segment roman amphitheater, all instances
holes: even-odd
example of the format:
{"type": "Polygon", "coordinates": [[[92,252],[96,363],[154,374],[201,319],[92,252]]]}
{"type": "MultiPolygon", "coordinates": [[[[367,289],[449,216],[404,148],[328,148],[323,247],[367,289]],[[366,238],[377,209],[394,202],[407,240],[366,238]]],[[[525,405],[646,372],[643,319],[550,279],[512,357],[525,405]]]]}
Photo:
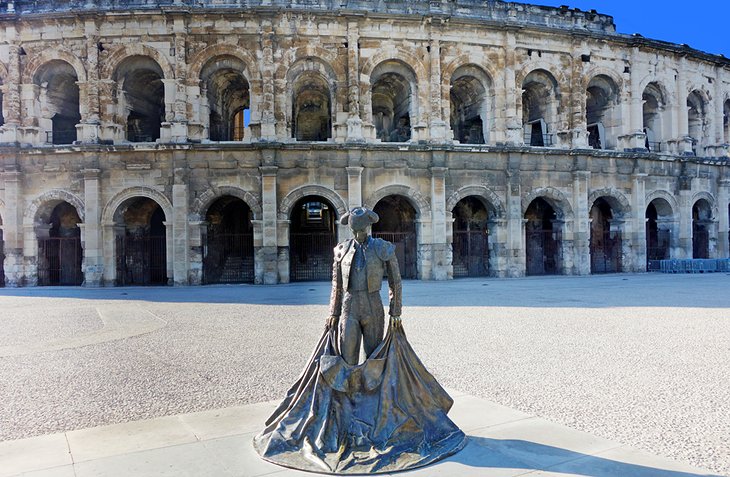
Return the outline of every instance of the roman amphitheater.
{"type": "Polygon", "coordinates": [[[329,278],[333,245],[350,233],[336,221],[348,208],[364,204],[380,213],[372,234],[395,242],[404,277],[439,280],[465,276],[517,277],[527,275],[646,271],[654,260],[673,258],[720,258],[729,256],[730,173],[727,143],[730,139],[730,60],[688,47],[617,33],[612,17],[595,12],[483,0],[4,0],[0,2],[0,71],[2,110],[0,133],[1,276],[6,286],[79,285],[92,286],[252,282],[269,284],[329,278]]]}

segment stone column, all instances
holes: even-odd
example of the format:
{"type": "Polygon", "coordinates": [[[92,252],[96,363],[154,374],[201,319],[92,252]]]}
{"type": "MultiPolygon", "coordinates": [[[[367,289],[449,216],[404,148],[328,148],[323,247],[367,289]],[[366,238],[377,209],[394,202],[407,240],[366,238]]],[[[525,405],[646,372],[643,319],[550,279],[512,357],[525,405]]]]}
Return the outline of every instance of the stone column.
{"type": "Polygon", "coordinates": [[[348,207],[350,210],[356,207],[360,207],[362,204],[362,177],[363,167],[355,166],[348,166],[346,169],[348,177],[348,207]]]}
{"type": "Polygon", "coordinates": [[[520,181],[519,158],[516,154],[510,154],[510,163],[514,160],[514,164],[510,164],[506,172],[506,177],[507,189],[506,193],[507,237],[506,247],[507,251],[507,264],[506,277],[520,277],[525,275],[526,271],[525,238],[525,232],[522,208],[521,185],[520,181]]]}
{"type": "Polygon", "coordinates": [[[588,191],[591,174],[591,171],[573,171],[573,180],[574,213],[573,228],[573,269],[571,273],[577,275],[589,275],[591,272],[590,259],[590,224],[589,209],[592,205],[588,203],[588,191]]]}
{"type": "Polygon", "coordinates": [[[86,48],[87,60],[87,82],[79,89],[82,97],[80,106],[81,112],[81,121],[77,128],[77,139],[84,143],[97,143],[99,140],[101,117],[100,109],[99,70],[99,51],[98,46],[100,39],[98,32],[98,26],[93,18],[85,21],[86,48]]]}
{"type": "Polygon", "coordinates": [[[579,36],[574,36],[573,41],[571,58],[572,68],[570,82],[570,111],[571,116],[569,125],[570,131],[570,137],[569,146],[575,149],[585,149],[589,147],[588,142],[587,119],[586,111],[587,93],[582,84],[584,64],[581,57],[586,48],[584,39],[579,36]]]}
{"type": "Polygon", "coordinates": [[[692,230],[693,226],[692,213],[692,191],[688,188],[680,191],[678,199],[679,207],[679,218],[678,243],[679,249],[677,255],[673,255],[672,258],[693,258],[693,249],[692,230]]]}
{"type": "Polygon", "coordinates": [[[347,137],[347,142],[363,142],[362,121],[360,117],[360,97],[359,76],[360,72],[359,61],[359,27],[356,21],[348,22],[347,38],[348,60],[348,72],[347,76],[348,84],[348,102],[347,137]]]}
{"type": "Polygon", "coordinates": [[[633,232],[630,237],[625,237],[631,246],[627,257],[633,257],[634,262],[632,268],[625,267],[623,271],[639,272],[646,271],[647,255],[646,216],[646,211],[647,207],[646,200],[646,173],[637,173],[633,175],[632,205],[633,211],[633,232]]]}
{"type": "Polygon", "coordinates": [[[639,49],[635,47],[631,49],[630,83],[629,81],[630,96],[629,118],[625,121],[624,134],[619,137],[619,149],[631,151],[645,150],[646,133],[644,132],[643,115],[643,91],[641,91],[641,82],[642,76],[639,71],[638,64],[639,49]]]}
{"type": "Polygon", "coordinates": [[[261,70],[263,83],[262,84],[263,97],[260,103],[261,115],[261,140],[268,141],[276,140],[275,97],[274,72],[276,67],[273,54],[274,46],[274,34],[272,25],[270,20],[262,20],[261,25],[260,37],[263,65],[261,70]]]}
{"type": "Polygon", "coordinates": [[[520,115],[518,115],[517,104],[518,95],[521,95],[521,85],[516,84],[516,75],[515,71],[516,63],[516,43],[515,32],[511,30],[506,30],[504,36],[504,45],[505,63],[503,71],[504,93],[504,124],[506,133],[504,139],[505,143],[511,145],[519,145],[524,143],[524,133],[520,115]]]}
{"type": "Polygon", "coordinates": [[[5,189],[5,214],[3,218],[3,234],[5,258],[4,262],[5,282],[6,287],[18,287],[24,285],[23,226],[23,206],[20,202],[22,195],[21,173],[13,170],[7,171],[3,174],[5,189]]]}
{"type": "Polygon", "coordinates": [[[487,221],[489,240],[489,276],[504,278],[508,276],[508,266],[510,262],[509,249],[507,248],[508,238],[508,221],[501,218],[487,221]]]}
{"type": "Polygon", "coordinates": [[[167,220],[162,223],[165,227],[166,249],[166,265],[167,285],[174,285],[174,277],[175,273],[174,268],[174,255],[175,251],[174,236],[174,225],[173,221],[167,220]]]}
{"type": "Polygon", "coordinates": [[[730,179],[723,179],[719,181],[718,196],[718,224],[719,228],[718,233],[717,254],[718,258],[730,258],[730,214],[728,208],[728,204],[730,204],[730,179]]]}
{"type": "Polygon", "coordinates": [[[4,125],[0,129],[0,143],[10,143],[10,144],[19,142],[18,129],[21,124],[21,103],[20,86],[21,82],[20,67],[20,46],[15,43],[16,39],[16,30],[14,24],[7,24],[5,31],[5,37],[8,44],[8,76],[4,79],[3,94],[3,114],[5,121],[4,125]]]}
{"type": "Polygon", "coordinates": [[[430,93],[430,141],[434,143],[444,143],[446,140],[448,127],[441,115],[441,87],[442,83],[441,74],[441,50],[439,34],[433,31],[433,24],[432,27],[430,46],[430,83],[429,87],[430,93]]]}
{"type": "Polygon", "coordinates": [[[174,19],[173,27],[175,32],[174,42],[172,47],[175,60],[175,71],[174,98],[172,114],[171,135],[171,142],[182,143],[187,142],[188,135],[187,124],[188,126],[187,107],[187,89],[186,85],[187,75],[187,29],[184,17],[181,16],[174,19]]]}
{"type": "MultiPolygon", "coordinates": [[[[208,222],[199,220],[193,220],[188,222],[189,247],[189,262],[188,281],[190,285],[199,285],[203,284],[203,256],[204,248],[207,242],[207,230],[208,222]]],[[[258,221],[254,220],[254,226],[258,221]]]]}
{"type": "Polygon", "coordinates": [[[84,199],[85,209],[84,232],[84,285],[88,287],[100,287],[103,283],[104,261],[101,222],[102,203],[101,198],[100,169],[86,169],[83,171],[84,177],[84,199]]]}
{"type": "Polygon", "coordinates": [[[175,286],[188,285],[189,260],[188,211],[188,187],[185,175],[185,170],[182,168],[176,168],[174,172],[174,183],[172,187],[172,197],[173,213],[172,222],[173,268],[173,282],[175,286]]]}
{"type": "Polygon", "coordinates": [[[687,102],[688,94],[686,90],[687,83],[686,76],[686,70],[687,66],[686,57],[679,58],[676,86],[677,114],[678,138],[677,136],[677,154],[692,154],[692,139],[689,135],[689,130],[687,102]]]}
{"type": "Polygon", "coordinates": [[[279,281],[288,282],[288,232],[286,238],[286,245],[280,245],[278,238],[277,199],[277,176],[278,166],[261,166],[260,170],[261,176],[261,185],[262,221],[260,230],[262,236],[261,247],[255,251],[255,283],[274,284],[279,281]],[[281,268],[278,246],[287,247],[285,270],[286,270],[286,277],[281,276],[280,272],[281,268]]]}
{"type": "Polygon", "coordinates": [[[431,189],[432,231],[433,235],[432,244],[432,274],[431,278],[435,280],[445,280],[449,278],[449,270],[451,266],[451,250],[447,243],[446,196],[445,176],[447,171],[446,167],[432,167],[431,189]]]}

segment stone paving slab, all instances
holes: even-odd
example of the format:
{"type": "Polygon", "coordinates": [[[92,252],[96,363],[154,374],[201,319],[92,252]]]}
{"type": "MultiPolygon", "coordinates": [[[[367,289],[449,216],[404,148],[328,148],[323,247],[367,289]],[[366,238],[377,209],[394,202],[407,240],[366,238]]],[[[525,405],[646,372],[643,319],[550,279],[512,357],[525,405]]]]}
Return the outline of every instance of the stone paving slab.
{"type": "MultiPolygon", "coordinates": [[[[270,413],[275,409],[277,401],[105,426],[0,443],[0,477],[202,477],[206,476],[223,477],[288,477],[317,475],[283,468],[261,460],[253,450],[252,439],[270,413]]],[[[684,477],[717,475],[704,470],[641,451],[468,395],[452,391],[456,403],[450,415],[469,437],[469,443],[461,452],[435,465],[400,474],[416,477],[454,476],[507,477],[526,475],[552,477],[584,476],[595,477],[684,477]]]]}

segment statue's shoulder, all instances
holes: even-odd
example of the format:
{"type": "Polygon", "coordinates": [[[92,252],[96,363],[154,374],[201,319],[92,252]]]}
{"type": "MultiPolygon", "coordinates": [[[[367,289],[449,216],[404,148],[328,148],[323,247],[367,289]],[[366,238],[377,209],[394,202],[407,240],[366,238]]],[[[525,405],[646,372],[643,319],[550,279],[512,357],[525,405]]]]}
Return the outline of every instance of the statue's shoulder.
{"type": "Polygon", "coordinates": [[[372,241],[371,246],[375,251],[377,256],[382,260],[385,261],[392,259],[395,254],[395,245],[388,241],[378,238],[371,238],[372,241]]]}
{"type": "Polygon", "coordinates": [[[334,249],[334,260],[338,262],[342,260],[348,251],[352,244],[353,239],[349,239],[344,241],[337,244],[334,249]]]}

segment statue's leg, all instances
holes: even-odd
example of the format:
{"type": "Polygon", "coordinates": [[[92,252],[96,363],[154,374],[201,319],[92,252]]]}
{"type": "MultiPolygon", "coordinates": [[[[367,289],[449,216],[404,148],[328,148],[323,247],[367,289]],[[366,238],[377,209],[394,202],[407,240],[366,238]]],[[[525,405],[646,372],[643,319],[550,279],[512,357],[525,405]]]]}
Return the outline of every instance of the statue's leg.
{"type": "Polygon", "coordinates": [[[339,332],[340,340],[340,351],[343,358],[348,364],[357,365],[359,361],[360,348],[362,332],[359,317],[357,299],[354,299],[353,295],[347,292],[343,299],[343,306],[339,332]]]}
{"type": "Polygon", "coordinates": [[[368,315],[361,323],[365,353],[368,358],[375,349],[379,346],[383,339],[384,327],[384,310],[379,291],[368,294],[368,315]]]}

